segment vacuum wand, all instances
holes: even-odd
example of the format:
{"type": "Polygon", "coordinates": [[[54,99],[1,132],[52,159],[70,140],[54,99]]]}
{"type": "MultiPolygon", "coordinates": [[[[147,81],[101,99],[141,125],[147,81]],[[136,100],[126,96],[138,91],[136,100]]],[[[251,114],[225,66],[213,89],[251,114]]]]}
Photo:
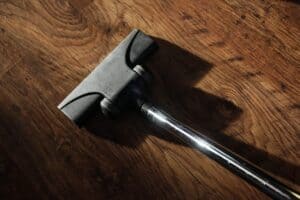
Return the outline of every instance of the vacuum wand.
{"type": "Polygon", "coordinates": [[[141,113],[150,121],[173,134],[183,141],[202,153],[208,156],[212,159],[218,162],[225,167],[229,169],[238,175],[254,185],[274,199],[278,199],[282,200],[289,199],[299,199],[300,195],[294,192],[281,183],[277,181],[256,167],[247,161],[238,156],[229,150],[208,138],[200,132],[196,131],[180,122],[175,119],[168,114],[149,104],[145,103],[140,108],[141,113]]]}
{"type": "Polygon", "coordinates": [[[253,165],[239,157],[220,145],[208,138],[204,135],[184,125],[153,106],[144,102],[148,102],[148,93],[152,78],[151,73],[146,70],[142,65],[145,59],[158,47],[152,38],[140,31],[135,29],[75,88],[57,107],[70,119],[80,126],[84,123],[86,119],[100,109],[103,115],[108,116],[115,116],[130,109],[138,108],[141,113],[149,120],[172,133],[176,133],[177,136],[196,149],[230,169],[238,175],[254,185],[274,199],[300,199],[299,194],[293,191],[263,172],[253,165]]]}

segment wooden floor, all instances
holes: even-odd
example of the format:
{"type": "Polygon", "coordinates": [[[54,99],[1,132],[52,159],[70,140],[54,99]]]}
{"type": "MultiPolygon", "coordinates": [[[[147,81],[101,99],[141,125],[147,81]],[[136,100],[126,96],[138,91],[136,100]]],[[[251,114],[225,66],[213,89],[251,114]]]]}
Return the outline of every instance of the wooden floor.
{"type": "Polygon", "coordinates": [[[104,119],[99,115],[92,118],[84,128],[80,129],[66,118],[56,107],[71,90],[134,28],[139,28],[156,39],[160,47],[159,51],[153,55],[147,65],[154,75],[153,101],[196,129],[208,129],[208,136],[243,156],[294,189],[300,190],[300,5],[297,1],[263,0],[225,0],[142,0],[68,0],[1,0],[0,5],[0,199],[229,199],[268,199],[265,195],[211,160],[173,138],[164,132],[151,126],[134,113],[113,121],[104,119]]]}

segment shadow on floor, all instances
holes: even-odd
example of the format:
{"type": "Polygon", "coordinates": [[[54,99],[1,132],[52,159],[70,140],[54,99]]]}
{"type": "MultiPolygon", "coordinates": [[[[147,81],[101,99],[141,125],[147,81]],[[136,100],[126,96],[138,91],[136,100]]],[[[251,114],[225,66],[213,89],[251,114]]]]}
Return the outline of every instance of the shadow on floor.
{"type": "Polygon", "coordinates": [[[288,2],[291,2],[295,4],[300,4],[300,0],[288,0],[288,2]]]}
{"type": "MultiPolygon", "coordinates": [[[[221,133],[224,128],[241,115],[242,110],[231,102],[227,100],[192,87],[214,66],[208,62],[192,54],[177,46],[159,38],[155,38],[160,49],[145,63],[148,68],[154,75],[154,80],[151,97],[154,104],[158,105],[181,121],[191,125],[198,130],[206,130],[208,136],[228,148],[265,170],[284,178],[299,184],[300,179],[297,179],[296,174],[300,169],[300,167],[247,144],[221,133]]],[[[132,112],[119,116],[118,119],[107,119],[100,115],[94,116],[87,120],[85,127],[89,132],[114,142],[118,144],[133,148],[137,147],[149,135],[154,135],[165,140],[182,145],[185,145],[175,137],[148,124],[138,113],[132,112]]]]}

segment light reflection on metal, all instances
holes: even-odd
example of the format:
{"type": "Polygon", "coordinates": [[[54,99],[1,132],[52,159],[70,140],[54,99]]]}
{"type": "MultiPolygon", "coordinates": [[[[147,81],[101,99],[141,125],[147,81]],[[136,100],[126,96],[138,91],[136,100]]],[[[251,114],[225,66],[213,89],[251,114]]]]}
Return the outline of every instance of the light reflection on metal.
{"type": "Polygon", "coordinates": [[[300,199],[300,195],[295,192],[288,188],[288,187],[277,181],[267,174],[249,162],[240,157],[232,152],[226,148],[218,144],[201,133],[196,131],[185,125],[176,120],[166,113],[161,111],[153,106],[144,103],[141,107],[141,112],[150,120],[155,124],[174,134],[192,147],[207,155],[235,173],[245,179],[249,182],[256,186],[262,191],[269,195],[275,199],[300,199]]]}

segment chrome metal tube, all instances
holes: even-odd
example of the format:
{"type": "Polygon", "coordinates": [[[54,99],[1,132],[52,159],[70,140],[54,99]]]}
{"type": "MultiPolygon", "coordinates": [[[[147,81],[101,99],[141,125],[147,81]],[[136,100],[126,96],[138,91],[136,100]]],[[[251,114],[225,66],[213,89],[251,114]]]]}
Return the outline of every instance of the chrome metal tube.
{"type": "Polygon", "coordinates": [[[247,161],[238,156],[224,147],[218,144],[207,137],[201,133],[194,130],[176,120],[166,113],[161,111],[153,106],[148,104],[144,103],[140,108],[145,117],[154,123],[174,134],[187,143],[193,147],[221,164],[254,185],[262,191],[274,199],[300,199],[300,195],[283,184],[273,178],[247,161]]]}

